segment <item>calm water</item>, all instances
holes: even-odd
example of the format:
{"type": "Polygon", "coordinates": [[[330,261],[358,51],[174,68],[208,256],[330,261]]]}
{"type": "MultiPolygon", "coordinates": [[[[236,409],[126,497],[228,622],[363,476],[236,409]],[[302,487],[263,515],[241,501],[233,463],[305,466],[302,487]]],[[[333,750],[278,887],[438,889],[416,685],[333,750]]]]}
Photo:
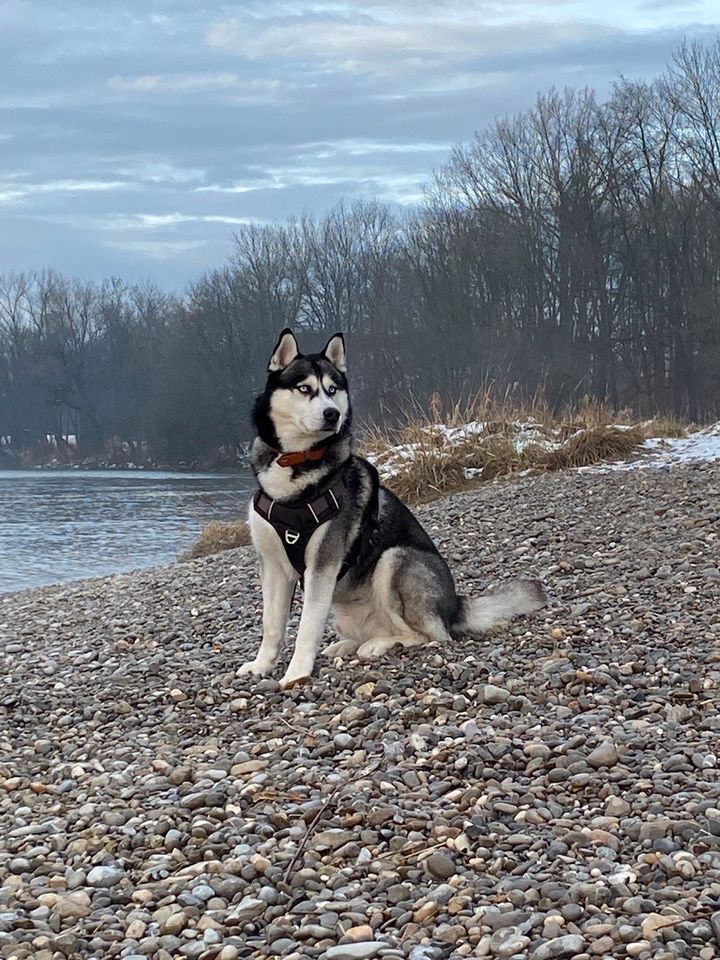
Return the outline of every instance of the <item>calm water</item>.
{"type": "Polygon", "coordinates": [[[124,471],[0,471],[0,592],[108,574],[168,562],[192,544],[200,528],[209,520],[241,517],[253,483],[250,476],[124,471]]]}

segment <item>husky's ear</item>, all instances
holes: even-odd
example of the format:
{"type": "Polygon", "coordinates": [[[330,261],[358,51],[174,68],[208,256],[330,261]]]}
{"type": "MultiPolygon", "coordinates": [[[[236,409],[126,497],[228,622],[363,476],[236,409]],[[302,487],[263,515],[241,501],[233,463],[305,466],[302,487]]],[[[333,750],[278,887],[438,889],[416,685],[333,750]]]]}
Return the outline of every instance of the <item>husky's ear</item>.
{"type": "Polygon", "coordinates": [[[289,328],[285,328],[282,332],[271,357],[268,366],[268,370],[272,372],[276,372],[285,368],[299,355],[299,350],[297,342],[293,333],[289,328]]]}
{"type": "Polygon", "coordinates": [[[336,333],[328,342],[323,350],[323,356],[341,372],[345,372],[346,368],[346,355],[344,338],[342,333],[336,333]]]}

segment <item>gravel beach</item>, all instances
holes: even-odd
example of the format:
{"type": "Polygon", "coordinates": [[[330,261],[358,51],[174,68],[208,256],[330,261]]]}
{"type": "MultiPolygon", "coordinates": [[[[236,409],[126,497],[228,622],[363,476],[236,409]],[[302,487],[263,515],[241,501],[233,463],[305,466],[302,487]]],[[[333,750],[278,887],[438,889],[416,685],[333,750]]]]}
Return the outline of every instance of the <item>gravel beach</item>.
{"type": "Polygon", "coordinates": [[[247,549],[149,571],[0,596],[0,958],[233,959],[247,957],[399,958],[492,957],[521,960],[614,958],[714,960],[720,952],[720,463],[629,472],[581,471],[517,478],[421,507],[418,513],[452,564],[462,592],[477,592],[489,581],[516,575],[541,576],[554,598],[545,615],[519,622],[478,640],[399,653],[371,663],[320,659],[312,684],[281,694],[276,679],[237,678],[236,667],[253,655],[260,636],[260,590],[253,554],[247,549]]]}

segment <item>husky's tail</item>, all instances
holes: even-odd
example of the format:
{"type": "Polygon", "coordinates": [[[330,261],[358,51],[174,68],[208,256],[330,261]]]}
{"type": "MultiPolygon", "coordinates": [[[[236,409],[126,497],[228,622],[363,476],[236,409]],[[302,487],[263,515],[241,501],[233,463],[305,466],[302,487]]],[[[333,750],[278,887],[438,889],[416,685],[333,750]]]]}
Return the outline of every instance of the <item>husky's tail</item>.
{"type": "Polygon", "coordinates": [[[548,599],[545,588],[539,580],[523,579],[516,579],[491,588],[483,594],[474,598],[460,597],[459,617],[452,627],[452,632],[459,634],[479,634],[516,617],[536,612],[546,606],[548,599]]]}

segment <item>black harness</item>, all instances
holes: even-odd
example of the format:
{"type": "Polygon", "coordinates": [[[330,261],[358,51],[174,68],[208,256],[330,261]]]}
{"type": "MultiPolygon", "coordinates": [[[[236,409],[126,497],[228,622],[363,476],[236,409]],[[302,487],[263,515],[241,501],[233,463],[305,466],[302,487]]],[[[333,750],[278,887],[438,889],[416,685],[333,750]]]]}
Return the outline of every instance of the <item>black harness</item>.
{"type": "MultiPolygon", "coordinates": [[[[273,526],[281,540],[290,563],[300,576],[300,581],[302,586],[306,566],[305,559],[306,548],[313,533],[324,523],[338,515],[342,506],[345,488],[342,476],[326,491],[313,500],[289,505],[280,503],[270,498],[262,489],[258,489],[253,498],[254,510],[273,526]]],[[[360,548],[359,535],[344,561],[338,575],[338,580],[342,579],[355,562],[360,548]]]]}

